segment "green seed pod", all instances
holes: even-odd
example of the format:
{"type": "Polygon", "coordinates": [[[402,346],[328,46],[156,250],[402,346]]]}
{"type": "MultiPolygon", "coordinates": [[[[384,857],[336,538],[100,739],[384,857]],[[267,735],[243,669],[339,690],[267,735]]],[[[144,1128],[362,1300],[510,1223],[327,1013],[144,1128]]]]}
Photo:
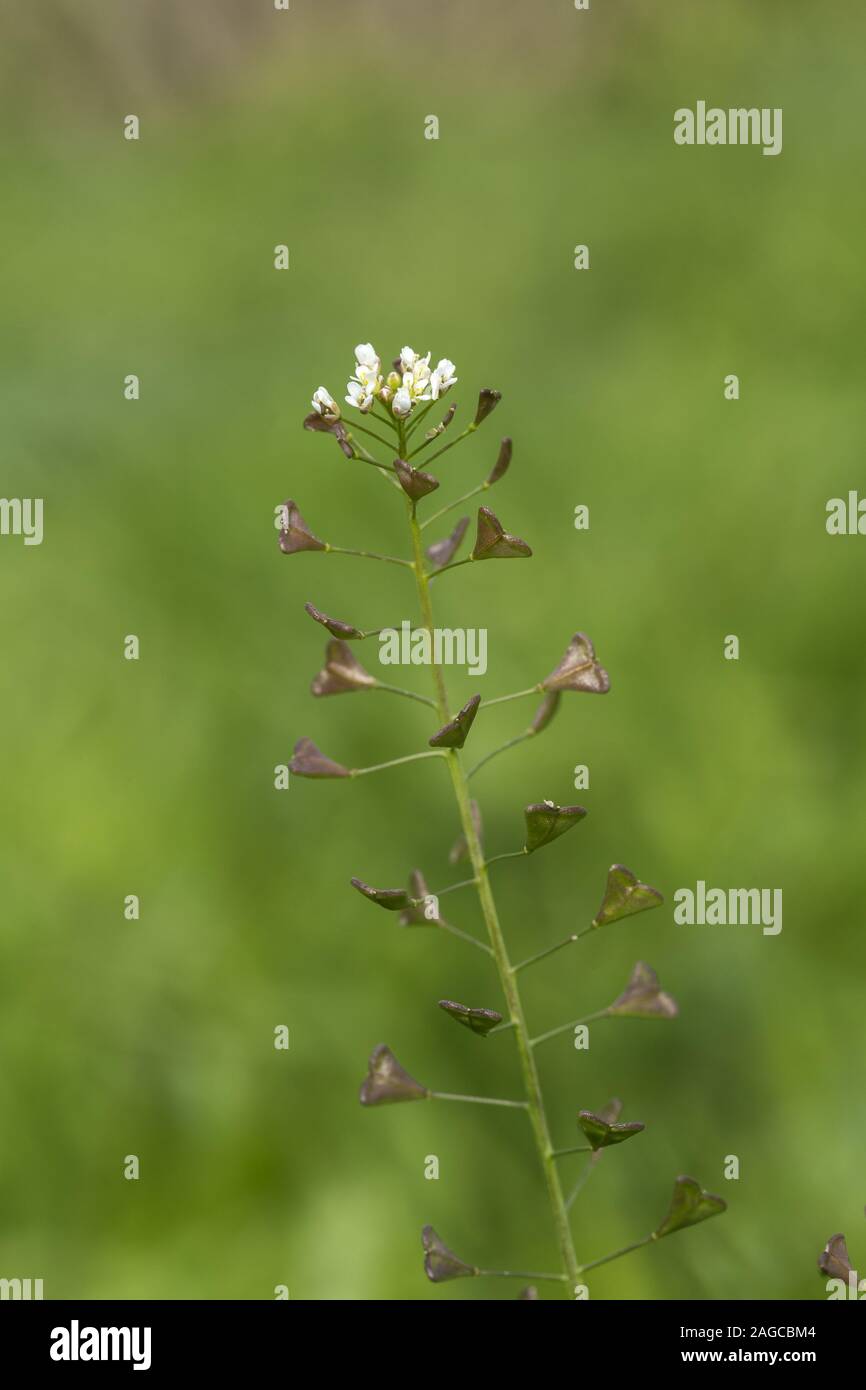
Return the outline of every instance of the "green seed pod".
{"type": "Polygon", "coordinates": [[[474,695],[453,718],[428,740],[430,748],[462,748],[476,716],[481,699],[481,695],[474,695]]]}

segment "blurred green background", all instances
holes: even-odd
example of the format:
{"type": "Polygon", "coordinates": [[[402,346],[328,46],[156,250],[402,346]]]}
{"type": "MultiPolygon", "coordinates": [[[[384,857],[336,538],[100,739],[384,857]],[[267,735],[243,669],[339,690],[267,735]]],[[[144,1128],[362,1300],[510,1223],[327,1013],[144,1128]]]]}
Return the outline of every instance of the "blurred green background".
{"type": "MultiPolygon", "coordinates": [[[[822,1298],[815,1258],[832,1232],[845,1231],[855,1266],[866,1263],[863,1106],[864,539],[826,536],[825,501],[862,484],[863,156],[861,61],[866,24],[854,5],[680,0],[573,7],[569,0],[428,6],[293,0],[288,14],[261,3],[15,1],[3,10],[2,494],[45,497],[45,544],[2,538],[3,914],[0,950],[0,1276],[43,1277],[47,1298],[270,1298],[277,1283],[308,1299],[514,1298],[514,1285],[428,1285],[421,1271],[419,1228],[428,1221],[470,1262],[545,1269],[557,1256],[528,1126],[509,1112],[444,1105],[361,1111],[356,1094],[372,1045],[386,1040],[416,1077],[441,1090],[519,1093],[510,1038],[480,1042],[435,1008],[440,996],[496,1007],[500,993],[483,957],[436,931],[406,932],[350,890],[349,876],[396,885],[416,863],[441,887],[456,826],[447,776],[432,762],[353,782],[272,784],[300,734],[353,767],[422,748],[433,727],[424,708],[381,695],[310,700],[326,636],[303,613],[304,600],[367,628],[415,616],[411,578],[383,565],[277,551],[273,506],[293,495],[313,528],[336,543],[407,553],[403,510],[376,477],[300,426],[318,384],[342,399],[355,343],[371,339],[387,360],[405,343],[457,362],[462,416],[484,384],[504,392],[496,418],[442,465],[444,501],[484,476],[503,433],[515,438],[514,466],[489,501],[536,552],[531,562],[464,569],[437,587],[440,622],[489,628],[490,666],[482,681],[450,673],[452,702],[519,689],[547,674],[578,627],[590,633],[614,683],[606,700],[569,696],[549,732],[478,774],[489,854],[519,846],[525,802],[582,800],[592,813],[578,832],[538,857],[494,870],[508,942],[519,959],[589,921],[611,862],[624,861],[668,896],[664,909],[619,924],[526,976],[526,1003],[536,1032],[609,1003],[644,958],[681,1003],[676,1023],[604,1022],[581,1055],[566,1036],[539,1052],[556,1140],[576,1143],[575,1112],[619,1095],[647,1133],[602,1163],[573,1214],[578,1255],[591,1260],[647,1232],[665,1213],[674,1174],[691,1173],[730,1202],[727,1216],[597,1271],[593,1298],[822,1298]],[[675,147],[672,114],[696,102],[784,108],[784,153],[675,147]],[[785,929],[675,927],[671,894],[699,879],[718,886],[783,888],[785,929]],[[273,246],[290,245],[291,270],[273,270],[273,246]],[[141,401],[123,399],[125,374],[141,376],[141,401]],[[127,113],[141,117],[140,142],[121,138],[127,113]],[[140,662],[122,659],[125,634],[140,636],[140,662]],[[725,634],[740,636],[740,662],[722,659],[725,634]],[[741,400],[722,399],[726,373],[740,375],[741,400]],[[573,270],[575,244],[590,245],[591,270],[573,270]],[[573,792],[576,763],[590,765],[590,790],[573,792]],[[123,919],[128,893],[141,895],[141,921],[123,919]],[[576,504],[591,507],[590,531],[573,530],[576,504]],[[129,1153],[141,1158],[140,1182],[121,1176],[129,1153]],[[439,1155],[441,1180],[424,1180],[425,1155],[439,1155]],[[291,1028],[289,1053],[272,1048],[279,1023],[291,1028]],[[439,142],[422,138],[427,114],[440,118],[439,142]],[[722,1176],[728,1154],[740,1157],[740,1181],[722,1176]]],[[[489,711],[472,730],[473,756],[525,726],[529,702],[489,711]]],[[[448,916],[478,931],[471,895],[456,894],[448,916]]]]}

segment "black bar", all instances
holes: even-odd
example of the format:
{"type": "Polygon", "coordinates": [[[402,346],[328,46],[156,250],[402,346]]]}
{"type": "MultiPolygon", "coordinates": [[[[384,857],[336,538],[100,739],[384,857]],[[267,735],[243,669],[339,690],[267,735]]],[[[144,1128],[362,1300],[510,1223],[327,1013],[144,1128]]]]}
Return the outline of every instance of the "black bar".
{"type": "MultiPolygon", "coordinates": [[[[258,1367],[264,1376],[284,1368],[293,1379],[303,1365],[297,1356],[307,1348],[323,1372],[345,1357],[362,1370],[369,1354],[395,1366],[424,1339],[445,1353],[451,1328],[460,1336],[460,1368],[464,1374],[474,1354],[489,1367],[498,1325],[487,1325],[482,1303],[449,1300],[446,1304],[415,1303],[390,1307],[382,1319],[369,1306],[340,1302],[315,1307],[297,1302],[4,1302],[0,1307],[0,1340],[4,1369],[16,1364],[20,1374],[49,1371],[53,1376],[123,1374],[155,1377],[190,1371],[201,1385],[258,1367]],[[88,1359],[94,1349],[102,1359],[88,1359]]],[[[557,1302],[552,1322],[539,1325],[526,1313],[534,1347],[540,1329],[546,1338],[567,1337],[564,1347],[581,1381],[594,1369],[626,1378],[715,1365],[734,1370],[744,1364],[784,1370],[793,1365],[819,1367],[824,1375],[856,1356],[864,1338],[859,1314],[836,1307],[836,1303],[862,1301],[854,1290],[850,1298],[796,1302],[760,1301],[716,1302],[557,1302]]]]}

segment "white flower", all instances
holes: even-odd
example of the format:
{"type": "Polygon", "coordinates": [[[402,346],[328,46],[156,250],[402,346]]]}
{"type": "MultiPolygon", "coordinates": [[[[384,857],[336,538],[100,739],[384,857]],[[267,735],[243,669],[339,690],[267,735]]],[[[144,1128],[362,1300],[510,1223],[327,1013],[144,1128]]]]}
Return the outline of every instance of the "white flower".
{"type": "Polygon", "coordinates": [[[377,375],[380,368],[380,359],[371,343],[367,343],[355,346],[355,356],[357,364],[370,369],[377,375]]]}
{"type": "Polygon", "coordinates": [[[406,376],[410,376],[411,384],[416,385],[429,378],[430,372],[429,364],[431,355],[429,352],[423,357],[407,346],[401,350],[400,359],[400,367],[405,384],[406,376]]]}
{"type": "Polygon", "coordinates": [[[376,394],[380,388],[382,383],[382,377],[377,368],[372,368],[361,364],[357,364],[354,379],[369,390],[372,394],[376,394]]]}
{"type": "Polygon", "coordinates": [[[432,373],[430,379],[430,398],[435,401],[451,387],[457,382],[455,364],[448,359],[441,359],[432,373]]]}
{"type": "Polygon", "coordinates": [[[358,409],[363,413],[368,413],[372,406],[374,397],[372,391],[364,384],[355,380],[350,380],[347,386],[346,402],[358,409]]]}
{"type": "Polygon", "coordinates": [[[312,399],[313,409],[327,421],[331,423],[338,421],[341,415],[340,408],[325,387],[321,386],[315,392],[312,399]]]}
{"type": "Polygon", "coordinates": [[[400,363],[402,371],[402,403],[405,404],[405,397],[409,400],[409,410],[403,409],[403,415],[408,414],[414,404],[419,401],[429,400],[430,368],[430,352],[422,357],[410,347],[406,346],[401,350],[400,363]]]}
{"type": "Polygon", "coordinates": [[[355,373],[348,383],[346,401],[355,406],[363,413],[368,413],[372,406],[382,387],[382,377],[380,371],[380,360],[372,344],[358,344],[355,349],[356,364],[355,373]]]}
{"type": "MultiPolygon", "coordinates": [[[[355,371],[347,386],[346,401],[364,413],[369,413],[377,399],[389,407],[396,418],[403,419],[409,416],[417,403],[435,401],[456,382],[455,366],[449,359],[441,358],[435,369],[431,370],[429,352],[422,356],[409,345],[402,347],[398,363],[384,378],[382,374],[380,358],[370,342],[355,346],[355,371]]],[[[337,408],[321,387],[314,400],[314,407],[323,414],[337,408]]]]}

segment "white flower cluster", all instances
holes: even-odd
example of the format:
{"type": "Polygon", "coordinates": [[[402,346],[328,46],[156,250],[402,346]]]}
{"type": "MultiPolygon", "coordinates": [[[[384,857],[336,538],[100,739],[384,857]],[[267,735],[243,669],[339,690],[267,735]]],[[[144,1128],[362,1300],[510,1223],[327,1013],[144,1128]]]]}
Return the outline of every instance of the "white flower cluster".
{"type": "MultiPolygon", "coordinates": [[[[369,413],[378,399],[397,419],[407,419],[417,403],[436,401],[457,381],[455,364],[444,357],[431,369],[429,352],[423,357],[407,346],[402,349],[398,364],[384,377],[382,373],[380,359],[370,342],[355,347],[355,371],[347,386],[346,402],[365,414],[369,413]]],[[[312,399],[313,409],[330,423],[340,420],[340,408],[325,387],[319,387],[312,399]]]]}

